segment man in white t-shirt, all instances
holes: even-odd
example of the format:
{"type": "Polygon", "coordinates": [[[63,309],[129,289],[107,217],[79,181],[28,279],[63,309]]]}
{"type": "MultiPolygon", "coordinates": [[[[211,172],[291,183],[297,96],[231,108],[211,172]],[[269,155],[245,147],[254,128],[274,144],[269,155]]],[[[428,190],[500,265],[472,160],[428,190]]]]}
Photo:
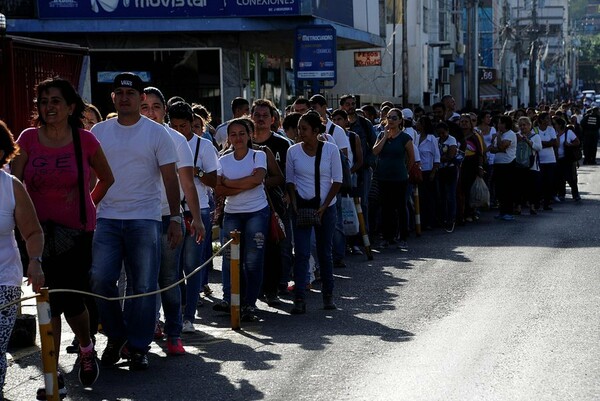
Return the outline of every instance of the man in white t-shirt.
{"type": "Polygon", "coordinates": [[[542,149],[539,153],[539,159],[542,187],[543,209],[548,211],[553,209],[550,204],[556,194],[555,185],[556,158],[554,149],[557,145],[557,135],[555,130],[550,124],[551,118],[548,112],[542,112],[538,117],[538,127],[533,128],[540,136],[542,143],[542,149]]]}
{"type": "MultiPolygon", "coordinates": [[[[166,128],[140,115],[140,106],[145,97],[141,78],[133,73],[121,73],[115,77],[111,97],[118,116],[95,125],[92,130],[101,144],[116,180],[98,206],[96,231],[94,235],[91,276],[91,284],[94,292],[107,297],[118,297],[117,283],[123,264],[127,275],[127,287],[130,294],[145,294],[156,290],[160,265],[161,237],[161,185],[165,187],[170,216],[167,239],[171,247],[175,248],[182,239],[179,188],[176,169],[178,158],[173,142],[166,128]]],[[[127,300],[122,311],[119,303],[97,299],[99,313],[108,342],[101,359],[102,366],[112,366],[120,360],[125,344],[127,347],[131,370],[144,370],[148,368],[147,352],[154,333],[156,310],[156,294],[127,300]]]]}
{"type": "MultiPolygon", "coordinates": [[[[157,87],[146,87],[144,91],[145,97],[141,104],[141,114],[162,125],[167,129],[175,146],[179,161],[176,165],[179,179],[184,198],[193,218],[191,225],[191,231],[195,233],[196,241],[201,241],[205,233],[205,228],[201,218],[199,200],[193,178],[193,157],[185,137],[165,124],[166,109],[164,96],[157,87]]],[[[181,299],[181,293],[179,285],[161,293],[161,298],[165,319],[164,332],[167,336],[167,355],[180,355],[185,354],[181,339],[182,326],[181,299]]],[[[161,187],[162,212],[161,264],[158,281],[160,289],[167,288],[179,280],[181,268],[180,263],[182,244],[174,248],[170,247],[167,241],[167,232],[170,222],[169,208],[165,193],[161,187]]],[[[160,327],[156,328],[154,333],[161,333],[160,327]]],[[[157,315],[156,325],[159,324],[157,315]]],[[[160,309],[159,303],[156,309],[160,309]]]]}

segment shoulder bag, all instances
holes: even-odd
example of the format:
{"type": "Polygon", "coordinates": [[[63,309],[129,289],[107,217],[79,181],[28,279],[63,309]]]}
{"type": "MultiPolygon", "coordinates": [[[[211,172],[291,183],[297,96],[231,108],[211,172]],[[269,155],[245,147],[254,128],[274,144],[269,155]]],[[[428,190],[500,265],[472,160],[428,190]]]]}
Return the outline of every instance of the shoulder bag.
{"type": "Polygon", "coordinates": [[[298,191],[296,191],[296,203],[297,207],[296,224],[299,227],[305,228],[315,226],[320,226],[321,222],[318,214],[318,210],[320,206],[320,164],[324,143],[319,140],[315,160],[315,197],[309,200],[306,200],[300,197],[298,191]]]}

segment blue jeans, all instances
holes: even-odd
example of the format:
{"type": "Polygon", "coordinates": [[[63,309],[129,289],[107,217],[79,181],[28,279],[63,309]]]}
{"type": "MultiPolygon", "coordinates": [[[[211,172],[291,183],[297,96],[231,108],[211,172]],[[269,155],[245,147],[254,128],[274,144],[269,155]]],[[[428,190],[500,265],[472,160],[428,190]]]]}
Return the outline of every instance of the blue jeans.
{"type": "MultiPolygon", "coordinates": [[[[127,278],[128,294],[143,294],[157,290],[161,249],[160,244],[161,222],[152,220],[123,220],[98,218],[93,241],[91,283],[93,292],[108,297],[118,297],[117,281],[120,275],[123,262],[125,267],[127,278]]],[[[126,300],[123,312],[118,302],[98,299],[98,307],[104,330],[109,338],[120,339],[127,339],[129,350],[147,352],[153,337],[156,315],[156,295],[126,300]]]]}
{"type": "Polygon", "coordinates": [[[438,169],[439,177],[440,198],[441,208],[441,216],[443,221],[449,224],[455,222],[456,214],[456,195],[458,176],[456,167],[447,167],[438,169]]]}
{"type": "MultiPolygon", "coordinates": [[[[270,209],[268,206],[258,211],[247,213],[225,213],[223,223],[223,232],[228,240],[230,231],[237,230],[241,232],[240,266],[241,270],[241,298],[243,306],[250,306],[254,307],[260,292],[262,283],[265,248],[265,244],[267,239],[270,214],[270,209]]],[[[223,258],[222,269],[223,295],[223,300],[229,303],[231,302],[230,252],[229,247],[223,258]]]]}
{"type": "MultiPolygon", "coordinates": [[[[208,265],[201,270],[192,276],[188,276],[191,272],[208,260],[206,248],[212,249],[212,242],[206,237],[200,244],[196,244],[195,237],[190,236],[186,231],[181,254],[181,262],[186,278],[186,299],[183,320],[187,320],[194,322],[197,304],[201,288],[204,283],[204,278],[208,276],[208,265]]],[[[201,211],[201,217],[207,233],[211,230],[210,208],[203,208],[201,211]]]]}
{"type": "MultiPolygon", "coordinates": [[[[335,223],[337,218],[335,205],[327,208],[322,217],[321,225],[314,228],[315,235],[316,239],[318,262],[320,268],[322,284],[322,295],[332,295],[334,286],[333,277],[333,259],[332,252],[335,223]]],[[[294,271],[295,293],[295,298],[304,300],[308,282],[309,262],[311,247],[311,234],[314,227],[298,227],[294,223],[295,255],[294,271]]]]}
{"type": "MultiPolygon", "coordinates": [[[[170,223],[170,216],[163,216],[162,221],[161,248],[161,258],[158,283],[160,289],[166,288],[179,280],[180,264],[180,257],[182,249],[181,243],[173,249],[171,249],[167,239],[167,234],[170,223]]],[[[181,292],[179,286],[175,286],[167,291],[161,293],[161,297],[165,320],[164,331],[168,337],[180,337],[182,328],[181,307],[181,292]]]]}

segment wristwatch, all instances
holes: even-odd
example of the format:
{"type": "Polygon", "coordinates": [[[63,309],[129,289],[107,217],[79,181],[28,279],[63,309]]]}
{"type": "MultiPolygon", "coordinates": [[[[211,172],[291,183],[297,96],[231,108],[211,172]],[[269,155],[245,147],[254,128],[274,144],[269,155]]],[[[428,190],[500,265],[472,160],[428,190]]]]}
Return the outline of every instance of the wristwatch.
{"type": "Polygon", "coordinates": [[[182,222],[182,217],[178,215],[176,216],[171,216],[170,219],[171,222],[176,222],[177,224],[181,224],[182,222]]]}
{"type": "Polygon", "coordinates": [[[42,257],[40,256],[36,256],[34,257],[30,257],[29,260],[32,261],[36,261],[40,264],[42,264],[42,257]]]}
{"type": "Polygon", "coordinates": [[[196,177],[201,178],[203,177],[204,173],[204,171],[200,169],[199,168],[196,174],[196,177]]]}

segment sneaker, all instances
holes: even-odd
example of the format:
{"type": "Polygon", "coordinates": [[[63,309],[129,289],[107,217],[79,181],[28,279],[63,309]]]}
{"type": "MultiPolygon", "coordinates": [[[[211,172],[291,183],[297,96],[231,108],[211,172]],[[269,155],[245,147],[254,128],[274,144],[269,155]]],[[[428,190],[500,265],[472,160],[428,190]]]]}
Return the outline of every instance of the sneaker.
{"type": "Polygon", "coordinates": [[[332,295],[324,295],[323,298],[323,309],[328,310],[335,310],[338,308],[337,307],[333,301],[333,299],[332,295]]]}
{"type": "Polygon", "coordinates": [[[501,219],[505,221],[511,221],[515,220],[514,216],[513,216],[509,214],[504,214],[506,215],[503,215],[501,219]]]}
{"type": "Polygon", "coordinates": [[[347,266],[344,261],[340,260],[336,261],[334,261],[333,266],[335,268],[346,268],[347,266]]]}
{"type": "Polygon", "coordinates": [[[354,255],[363,255],[363,253],[359,246],[353,246],[351,250],[351,253],[354,255]]]}
{"type": "Polygon", "coordinates": [[[473,222],[473,218],[469,216],[470,217],[467,217],[466,216],[465,221],[470,223],[473,222]]]}
{"type": "Polygon", "coordinates": [[[271,307],[273,307],[281,305],[281,301],[277,295],[275,294],[265,294],[265,302],[271,307]]]}
{"type": "Polygon", "coordinates": [[[241,310],[241,321],[246,322],[255,322],[259,320],[258,316],[255,314],[256,310],[254,307],[250,306],[243,306],[241,310]]]}
{"type": "Polygon", "coordinates": [[[292,309],[290,310],[290,314],[296,315],[299,314],[305,314],[306,312],[306,305],[305,301],[301,299],[298,299],[294,301],[294,305],[292,309]]]}
{"type": "Polygon", "coordinates": [[[583,199],[579,196],[575,197],[572,199],[576,202],[578,202],[582,200],[583,199]]]}
{"type": "Polygon", "coordinates": [[[160,327],[160,322],[157,322],[155,327],[154,336],[154,340],[161,340],[164,338],[164,334],[161,325],[160,327]]]}
{"type": "Polygon", "coordinates": [[[210,296],[213,292],[213,291],[209,286],[208,284],[207,284],[203,286],[203,292],[205,296],[210,296]]]}
{"type": "Polygon", "coordinates": [[[559,197],[558,196],[554,196],[553,198],[553,202],[558,203],[562,202],[561,201],[559,197]]]}
{"type": "Polygon", "coordinates": [[[130,368],[130,370],[136,370],[140,371],[143,370],[147,370],[149,365],[148,358],[146,354],[141,352],[136,351],[131,353],[130,368]]]}
{"type": "MultiPolygon", "coordinates": [[[[67,390],[65,386],[64,378],[60,372],[58,372],[57,375],[58,388],[58,392],[60,399],[64,399],[67,395],[67,390]]],[[[45,388],[38,388],[36,395],[36,400],[44,401],[48,399],[46,395],[46,391],[45,388]]]]}
{"type": "Polygon", "coordinates": [[[188,320],[186,320],[183,322],[182,333],[195,333],[195,328],[193,324],[188,320]]]}
{"type": "Polygon", "coordinates": [[[104,366],[112,366],[116,364],[121,358],[121,352],[126,342],[125,340],[119,339],[113,339],[109,338],[106,346],[102,354],[101,359],[101,364],[104,366]]]}
{"type": "Polygon", "coordinates": [[[212,309],[214,310],[212,311],[223,312],[229,314],[230,312],[230,305],[229,303],[225,301],[221,301],[221,302],[215,304],[212,309]]]}
{"type": "Polygon", "coordinates": [[[80,356],[78,377],[80,382],[83,386],[88,387],[94,384],[97,379],[99,375],[99,369],[98,362],[95,350],[84,352],[80,350],[80,356]]]}
{"type": "Polygon", "coordinates": [[[452,233],[454,231],[455,227],[455,222],[451,222],[453,223],[448,223],[445,228],[445,231],[448,233],[452,233]]]}
{"type": "Polygon", "coordinates": [[[538,214],[537,210],[533,207],[531,208],[530,209],[530,215],[536,215],[538,214]]]}
{"type": "Polygon", "coordinates": [[[186,351],[183,347],[181,338],[175,337],[167,339],[167,355],[174,356],[180,356],[185,355],[186,351]]]}
{"type": "Polygon", "coordinates": [[[397,245],[397,249],[402,250],[400,251],[407,252],[408,250],[408,246],[406,241],[401,240],[397,245]]]}

